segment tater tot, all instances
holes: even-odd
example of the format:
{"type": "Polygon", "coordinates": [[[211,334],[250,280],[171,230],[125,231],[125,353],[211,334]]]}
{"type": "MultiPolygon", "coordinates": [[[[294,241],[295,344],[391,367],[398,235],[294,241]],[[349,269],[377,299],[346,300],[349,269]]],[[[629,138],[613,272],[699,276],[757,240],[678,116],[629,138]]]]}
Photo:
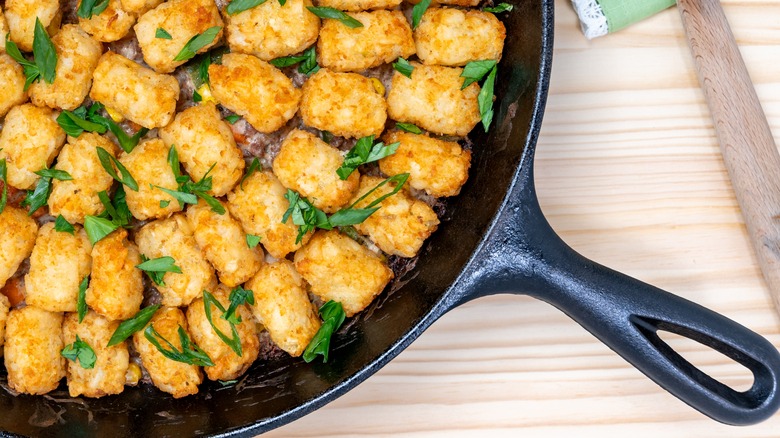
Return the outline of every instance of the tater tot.
{"type": "Polygon", "coordinates": [[[32,252],[38,232],[38,227],[34,219],[30,218],[24,210],[8,205],[6,205],[0,216],[0,259],[0,290],[4,286],[7,281],[15,274],[21,264],[32,252]]]}
{"type": "Polygon", "coordinates": [[[50,165],[59,152],[66,139],[65,133],[56,121],[58,114],[50,109],[29,104],[12,107],[6,116],[4,126],[0,133],[0,159],[6,158],[7,162],[7,181],[9,185],[18,189],[32,189],[40,177],[34,173],[50,165]]]}
{"type": "Polygon", "coordinates": [[[59,0],[7,0],[5,3],[5,14],[10,34],[10,39],[17,44],[20,50],[27,52],[33,52],[34,31],[37,17],[50,36],[53,36],[58,30],[62,16],[59,0]]]}
{"type": "Polygon", "coordinates": [[[320,320],[309,298],[305,287],[305,283],[290,261],[284,259],[265,266],[245,285],[246,289],[254,291],[255,303],[252,307],[252,311],[257,319],[268,331],[273,342],[283,350],[295,357],[300,356],[321,326],[320,320]]]}
{"type": "MultiPolygon", "coordinates": [[[[260,345],[255,321],[249,309],[244,305],[239,306],[236,311],[236,315],[242,319],[236,327],[241,347],[241,353],[240,357],[218,336],[208,319],[205,310],[203,298],[198,298],[186,309],[186,318],[193,341],[208,355],[215,365],[202,368],[210,380],[221,380],[225,381],[235,379],[242,375],[250,366],[258,356],[260,345]]],[[[222,317],[222,312],[214,305],[210,303],[211,320],[225,336],[232,338],[231,325],[222,317]]],[[[230,304],[229,296],[231,289],[221,284],[216,290],[209,291],[220,303],[227,310],[230,304]]]]}
{"type": "Polygon", "coordinates": [[[178,82],[173,76],[157,73],[109,50],[101,57],[94,72],[93,83],[90,96],[93,100],[98,101],[111,108],[126,118],[142,126],[150,129],[165,126],[173,119],[180,90],[178,82]]]}
{"type": "Polygon", "coordinates": [[[54,216],[62,215],[68,222],[83,224],[87,215],[96,215],[105,209],[99,198],[98,193],[110,189],[113,183],[113,179],[101,165],[96,148],[101,147],[114,157],[119,149],[112,141],[101,135],[94,133],[84,132],[78,138],[70,137],[68,143],[63,147],[54,169],[68,172],[74,179],[65,181],[54,179],[48,202],[50,213],[54,216]]]}
{"type": "Polygon", "coordinates": [[[127,240],[127,230],[120,228],[95,244],[91,252],[92,262],[91,278],[86,293],[86,303],[99,314],[111,320],[125,320],[131,318],[139,311],[143,298],[143,273],[136,266],[142,262],[139,251],[135,244],[127,240]]]}
{"type": "MultiPolygon", "coordinates": [[[[370,216],[362,223],[355,225],[355,229],[362,234],[366,234],[381,249],[387,253],[404,257],[414,257],[417,253],[425,240],[435,231],[439,223],[438,217],[429,205],[412,197],[406,190],[402,190],[378,204],[380,209],[370,216]]],[[[362,196],[382,182],[382,178],[367,176],[362,176],[358,193],[351,202],[355,202],[362,196]]],[[[355,208],[364,208],[375,199],[392,191],[395,187],[394,183],[388,183],[381,187],[355,206],[355,208]]]]}
{"type": "MultiPolygon", "coordinates": [[[[198,386],[203,380],[201,369],[197,366],[172,360],[166,357],[150,342],[145,338],[144,329],[133,333],[133,342],[136,350],[140,356],[143,366],[149,374],[154,385],[161,390],[172,395],[175,399],[198,393],[198,386]]],[[[163,307],[157,311],[149,323],[157,333],[173,345],[179,352],[182,348],[178,331],[179,326],[187,333],[187,323],[184,313],[176,307],[163,307]]],[[[170,349],[166,342],[157,338],[158,342],[166,349],[170,349]]]]}
{"type": "Polygon", "coordinates": [[[164,0],[120,0],[123,9],[129,12],[132,12],[140,15],[164,2],[164,0]]]}
{"type": "Polygon", "coordinates": [[[362,23],[363,27],[351,28],[336,20],[325,20],[321,29],[317,47],[320,66],[336,71],[360,71],[394,61],[399,57],[409,57],[415,53],[415,46],[411,28],[402,11],[398,10],[394,11],[379,10],[371,12],[355,12],[348,15],[362,23]]]}
{"type": "Polygon", "coordinates": [[[56,389],[61,379],[65,377],[66,359],[59,354],[63,347],[62,328],[63,314],[51,312],[29,305],[19,309],[12,310],[9,315],[6,324],[4,359],[9,387],[18,392],[28,394],[44,394],[56,389]]]}
{"type": "Polygon", "coordinates": [[[85,18],[79,17],[79,26],[92,36],[95,40],[103,42],[113,42],[119,40],[128,34],[135,23],[137,17],[135,13],[129,12],[122,7],[120,0],[109,0],[108,4],[105,10],[99,14],[95,14],[90,18],[85,18]]]}
{"type": "Polygon", "coordinates": [[[294,254],[295,268],[311,286],[311,292],[325,301],[333,300],[341,303],[347,316],[349,317],[365,309],[394,276],[392,271],[385,265],[377,255],[347,236],[337,231],[318,231],[307,244],[294,254]]]}
{"type": "MultiPolygon", "coordinates": [[[[4,294],[0,294],[0,347],[4,346],[5,333],[5,329],[6,323],[8,316],[10,307],[10,303],[8,299],[4,294]]],[[[2,351],[1,347],[0,351],[2,351]]]]}
{"type": "Polygon", "coordinates": [[[280,150],[273,163],[273,171],[285,187],[292,189],[308,199],[316,207],[327,213],[333,213],[349,201],[356,191],[359,183],[359,172],[355,171],[345,181],[341,180],[336,171],[343,163],[344,159],[339,150],[329,145],[316,136],[308,132],[296,129],[291,132],[282,143],[280,150]]]}
{"type": "Polygon", "coordinates": [[[226,14],[227,26],[227,41],[232,52],[251,54],[265,61],[298,53],[312,45],[317,39],[320,28],[320,19],[306,8],[312,6],[311,0],[289,0],[283,5],[278,1],[268,1],[232,16],[226,14]]]}
{"type": "Polygon", "coordinates": [[[51,39],[57,53],[56,75],[53,84],[48,84],[43,79],[35,83],[29,89],[31,100],[34,105],[73,110],[80,106],[89,92],[92,82],[92,74],[102,53],[102,47],[100,43],[92,38],[77,25],[66,25],[51,39]]]}
{"type": "Polygon", "coordinates": [[[212,94],[223,106],[242,116],[259,132],[270,133],[280,128],[296,114],[301,96],[301,91],[294,87],[292,81],[278,69],[254,56],[250,55],[230,53],[223,56],[221,65],[212,63],[208,68],[212,94]]]}
{"type": "Polygon", "coordinates": [[[306,125],[322,130],[328,131],[336,135],[351,138],[358,138],[370,135],[379,136],[384,128],[387,116],[387,104],[383,96],[378,93],[370,79],[355,73],[338,73],[322,68],[305,82],[302,88],[303,94],[300,111],[303,120],[306,125]]]}
{"type": "Polygon", "coordinates": [[[215,197],[223,196],[232,189],[242,176],[245,164],[241,150],[237,146],[229,125],[221,117],[215,104],[204,102],[178,113],[173,122],[169,125],[159,130],[159,136],[168,146],[175,145],[179,158],[185,169],[194,181],[199,181],[211,170],[208,175],[212,178],[212,189],[207,192],[215,197]]]}
{"type": "Polygon", "coordinates": [[[212,290],[216,287],[217,282],[214,270],[203,255],[194,238],[192,229],[183,214],[177,214],[169,218],[155,221],[147,224],[138,230],[135,239],[141,253],[150,259],[154,259],[167,256],[172,257],[182,273],[166,272],[163,279],[165,285],[156,285],[162,296],[162,304],[166,306],[187,306],[205,290],[212,290]]]}
{"type": "Polygon", "coordinates": [[[385,144],[400,143],[396,153],[379,161],[379,165],[382,172],[388,175],[394,175],[402,173],[410,173],[408,184],[415,189],[422,190],[435,197],[445,197],[457,195],[468,177],[468,171],[471,159],[471,152],[462,149],[457,142],[444,141],[424,135],[420,135],[398,131],[394,131],[384,136],[385,144]]]}
{"type": "MultiPolygon", "coordinates": [[[[221,282],[230,287],[236,286],[245,282],[260,269],[263,263],[263,252],[259,247],[249,248],[246,239],[246,235],[239,222],[227,212],[221,215],[215,212],[201,199],[198,204],[190,207],[187,211],[187,218],[194,232],[195,239],[207,259],[215,268],[221,282]]],[[[224,203],[218,201],[221,205],[227,209],[224,203]]]]}
{"type": "Polygon", "coordinates": [[[0,119],[6,115],[12,107],[24,103],[27,99],[27,92],[24,90],[25,78],[23,67],[14,60],[10,56],[0,52],[0,90],[3,90],[3,98],[0,102],[0,119]]]}
{"type": "Polygon", "coordinates": [[[68,346],[76,341],[76,336],[91,347],[97,358],[93,368],[86,369],[77,361],[67,360],[67,383],[70,397],[82,396],[97,398],[107,395],[122,393],[125,385],[125,377],[129,364],[129,355],[126,341],[107,348],[108,342],[119,325],[119,321],[110,320],[90,310],[79,324],[77,313],[69,313],[65,316],[63,324],[63,343],[68,346]]]}
{"type": "Polygon", "coordinates": [[[54,230],[54,223],[47,223],[40,228],[30,259],[30,271],[25,275],[26,293],[26,303],[52,312],[76,312],[79,287],[84,278],[90,274],[91,266],[91,244],[85,231],[76,225],[74,234],[54,230]]]}
{"type": "MultiPolygon", "coordinates": [[[[138,20],[134,28],[145,62],[156,71],[162,73],[170,73],[178,66],[184,64],[187,60],[174,61],[185,45],[194,37],[213,27],[223,27],[223,23],[218,9],[213,0],[170,0],[143,14],[138,20]],[[172,38],[156,38],[157,29],[164,29],[172,38]]],[[[222,34],[221,29],[213,40],[196,51],[203,54],[220,41],[222,34]]]]}
{"type": "Polygon", "coordinates": [[[424,129],[437,134],[464,136],[468,134],[480,120],[477,98],[480,90],[479,84],[473,83],[461,91],[464,79],[461,75],[463,69],[455,67],[429,66],[413,63],[414,69],[410,79],[399,72],[394,72],[390,90],[387,97],[388,115],[396,121],[413,123],[424,129]]]}
{"type": "Polygon", "coordinates": [[[344,11],[355,12],[367,10],[388,9],[392,9],[401,4],[402,0],[318,0],[318,6],[323,7],[330,7],[344,11]]]}
{"type": "Polygon", "coordinates": [[[3,6],[0,6],[0,39],[3,43],[0,46],[0,53],[5,53],[5,42],[8,38],[8,27],[3,10],[3,6]]]}
{"type": "Polygon", "coordinates": [[[300,243],[295,244],[299,227],[294,225],[290,217],[286,223],[282,223],[282,219],[290,204],[285,197],[286,189],[271,172],[254,172],[241,184],[228,194],[228,206],[231,214],[241,222],[243,228],[246,232],[261,237],[261,243],[271,256],[278,258],[282,258],[301,247],[311,236],[311,232],[304,235],[300,243]]]}
{"type": "Polygon", "coordinates": [[[153,185],[172,190],[177,190],[178,184],[172,169],[167,160],[170,149],[161,139],[151,139],[140,143],[128,154],[121,155],[119,160],[136,180],[139,186],[139,191],[126,190],[126,199],[129,209],[134,217],[140,220],[157,219],[165,218],[176,212],[184,210],[176,199],[153,185]]]}
{"type": "Polygon", "coordinates": [[[424,14],[419,25],[414,31],[414,38],[418,56],[423,63],[430,65],[463,66],[472,61],[483,60],[500,60],[506,33],[505,27],[496,17],[493,13],[473,10],[466,11],[453,8],[429,8],[424,14]]]}

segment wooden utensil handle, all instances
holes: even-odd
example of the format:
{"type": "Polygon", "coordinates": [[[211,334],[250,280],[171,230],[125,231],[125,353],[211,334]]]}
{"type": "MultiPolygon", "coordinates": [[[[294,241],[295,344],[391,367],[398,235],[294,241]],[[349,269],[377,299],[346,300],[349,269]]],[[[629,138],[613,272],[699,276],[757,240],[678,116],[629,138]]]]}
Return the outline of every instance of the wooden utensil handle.
{"type": "Polygon", "coordinates": [[[780,309],[780,157],[767,121],[725,15],[718,0],[678,0],[678,5],[690,47],[696,63],[700,82],[706,96],[717,133],[723,157],[754,248],[765,278],[778,309],[780,309]]]}

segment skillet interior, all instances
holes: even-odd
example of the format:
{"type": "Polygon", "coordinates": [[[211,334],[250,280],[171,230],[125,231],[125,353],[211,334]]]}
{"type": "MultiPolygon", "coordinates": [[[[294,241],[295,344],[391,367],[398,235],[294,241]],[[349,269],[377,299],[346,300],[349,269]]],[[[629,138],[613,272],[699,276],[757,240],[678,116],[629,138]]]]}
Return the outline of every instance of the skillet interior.
{"type": "MultiPolygon", "coordinates": [[[[552,0],[515,0],[515,10],[500,15],[507,28],[507,37],[496,85],[496,115],[489,137],[478,127],[473,134],[473,160],[470,178],[459,196],[449,201],[446,219],[423,249],[414,269],[399,278],[368,309],[346,325],[335,338],[329,364],[305,364],[302,360],[286,358],[273,361],[257,361],[238,385],[223,388],[212,382],[203,383],[199,394],[178,400],[151,387],[129,388],[122,394],[98,399],[69,399],[64,381],[58,390],[46,396],[12,396],[6,390],[0,391],[0,429],[9,434],[57,436],[183,436],[213,434],[242,434],[258,433],[287,423],[329,402],[366,378],[397,354],[445,311],[461,292],[455,283],[488,230],[521,163],[530,166],[549,75],[549,53],[552,49],[552,0]]],[[[0,372],[0,385],[6,386],[3,368],[0,372]]]]}

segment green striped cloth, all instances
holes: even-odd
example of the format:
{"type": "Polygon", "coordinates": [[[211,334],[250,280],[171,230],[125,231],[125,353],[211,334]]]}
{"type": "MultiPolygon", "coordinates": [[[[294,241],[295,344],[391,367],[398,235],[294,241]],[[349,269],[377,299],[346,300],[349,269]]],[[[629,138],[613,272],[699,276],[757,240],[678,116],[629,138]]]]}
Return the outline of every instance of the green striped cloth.
{"type": "Polygon", "coordinates": [[[676,4],[676,0],[571,0],[580,20],[583,32],[587,38],[591,39],[617,31],[657,13],[676,4]]]}

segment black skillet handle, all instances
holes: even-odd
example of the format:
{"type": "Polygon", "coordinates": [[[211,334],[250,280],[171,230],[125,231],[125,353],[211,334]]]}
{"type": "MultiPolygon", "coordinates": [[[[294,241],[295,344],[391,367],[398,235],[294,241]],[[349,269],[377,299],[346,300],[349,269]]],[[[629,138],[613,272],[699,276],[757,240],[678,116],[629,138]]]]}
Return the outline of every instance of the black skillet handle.
{"type": "Polygon", "coordinates": [[[770,342],[740,324],[701,306],[588,260],[574,251],[557,236],[541,213],[533,186],[532,171],[524,170],[483,247],[470,292],[463,300],[495,293],[507,292],[527,294],[550,303],[564,312],[659,385],[686,403],[715,420],[732,425],[748,425],[767,419],[780,408],[780,354],[770,342]],[[746,367],[754,375],[754,383],[748,391],[739,392],[712,378],[687,361],[657,335],[661,329],[699,342],[727,356],[746,367]]]}

